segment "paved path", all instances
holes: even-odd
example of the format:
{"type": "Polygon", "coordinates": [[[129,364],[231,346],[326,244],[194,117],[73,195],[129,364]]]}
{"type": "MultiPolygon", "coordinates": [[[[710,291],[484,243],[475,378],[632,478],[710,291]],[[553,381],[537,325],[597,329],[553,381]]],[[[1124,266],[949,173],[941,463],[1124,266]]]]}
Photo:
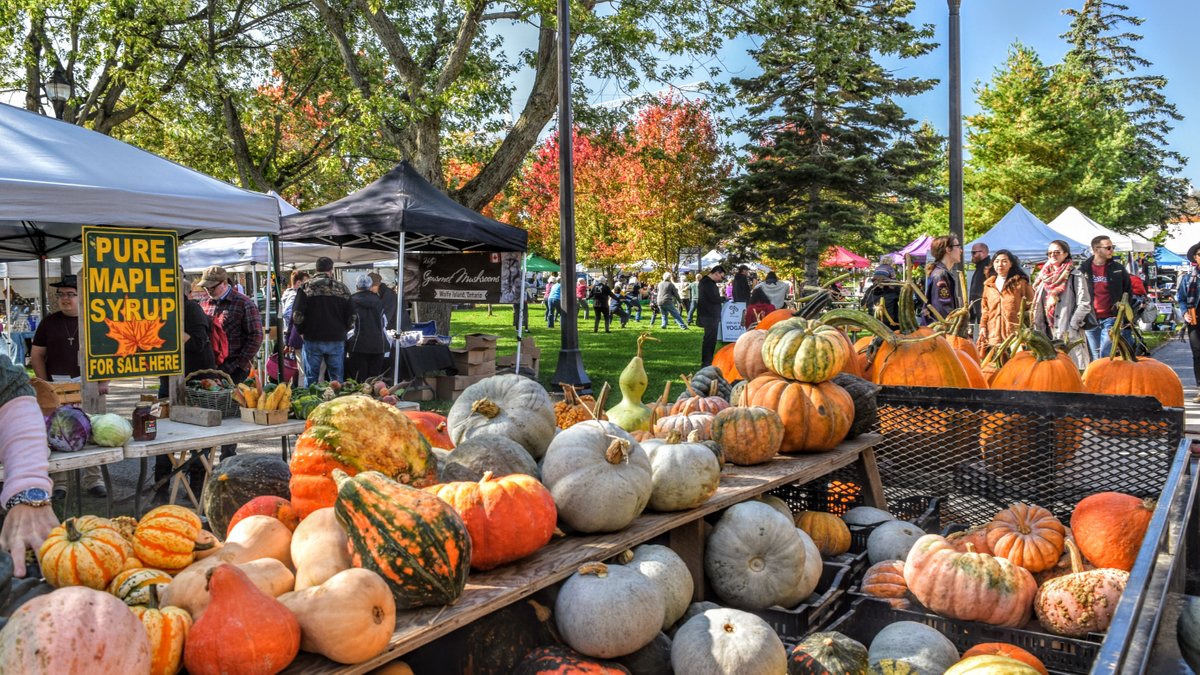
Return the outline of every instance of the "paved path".
{"type": "Polygon", "coordinates": [[[1200,391],[1195,380],[1192,365],[1192,354],[1187,341],[1173,340],[1166,343],[1154,352],[1154,357],[1172,367],[1179,376],[1185,387],[1185,405],[1186,413],[1185,428],[1190,437],[1200,439],[1200,403],[1192,401],[1200,391]]]}

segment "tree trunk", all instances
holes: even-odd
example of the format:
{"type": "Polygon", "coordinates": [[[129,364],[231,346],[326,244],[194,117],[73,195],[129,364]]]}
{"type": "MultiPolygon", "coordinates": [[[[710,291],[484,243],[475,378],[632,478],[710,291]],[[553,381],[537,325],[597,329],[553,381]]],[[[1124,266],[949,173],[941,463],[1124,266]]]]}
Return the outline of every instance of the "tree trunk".
{"type": "Polygon", "coordinates": [[[423,322],[433,320],[437,323],[437,335],[450,335],[450,326],[452,305],[447,303],[413,302],[414,314],[414,322],[423,322]]]}

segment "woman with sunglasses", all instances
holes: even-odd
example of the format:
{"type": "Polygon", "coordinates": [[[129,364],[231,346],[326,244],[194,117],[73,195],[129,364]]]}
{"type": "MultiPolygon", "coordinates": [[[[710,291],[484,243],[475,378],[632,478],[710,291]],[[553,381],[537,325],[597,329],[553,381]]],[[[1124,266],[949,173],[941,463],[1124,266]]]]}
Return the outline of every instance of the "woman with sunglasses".
{"type": "Polygon", "coordinates": [[[1047,248],[1047,260],[1037,277],[1034,287],[1034,296],[1031,316],[1032,324],[1035,329],[1067,344],[1076,343],[1068,354],[1081,370],[1091,361],[1085,342],[1084,327],[1092,312],[1091,297],[1083,274],[1071,259],[1069,245],[1063,240],[1053,240],[1047,248]]]}
{"type": "Polygon", "coordinates": [[[934,262],[927,267],[927,277],[924,290],[928,303],[924,311],[924,317],[927,323],[943,319],[962,304],[953,267],[962,261],[962,244],[955,236],[938,236],[931,243],[930,256],[934,262]]]}
{"type": "Polygon", "coordinates": [[[992,257],[992,265],[995,275],[985,283],[982,298],[980,328],[977,343],[979,354],[983,357],[1002,342],[1021,325],[1022,310],[1027,311],[1035,295],[1028,276],[1020,266],[1018,258],[1008,250],[1000,249],[992,257]]]}

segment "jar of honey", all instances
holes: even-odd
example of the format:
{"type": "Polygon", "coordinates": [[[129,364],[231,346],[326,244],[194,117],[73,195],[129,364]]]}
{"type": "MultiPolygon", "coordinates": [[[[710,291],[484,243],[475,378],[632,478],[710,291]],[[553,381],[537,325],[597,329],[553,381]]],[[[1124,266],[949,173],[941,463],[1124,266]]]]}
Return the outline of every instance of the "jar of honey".
{"type": "Polygon", "coordinates": [[[157,418],[154,414],[150,403],[145,401],[137,403],[132,416],[133,438],[136,441],[149,441],[156,439],[157,425],[157,418]]]}

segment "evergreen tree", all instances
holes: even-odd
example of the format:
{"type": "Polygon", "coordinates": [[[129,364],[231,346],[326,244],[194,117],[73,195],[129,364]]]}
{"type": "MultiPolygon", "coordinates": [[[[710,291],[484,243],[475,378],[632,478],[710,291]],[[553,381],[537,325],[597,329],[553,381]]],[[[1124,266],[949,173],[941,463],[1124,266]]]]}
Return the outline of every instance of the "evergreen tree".
{"type": "Polygon", "coordinates": [[[1138,231],[1150,223],[1164,222],[1177,216],[1187,190],[1187,181],[1179,176],[1186,159],[1168,148],[1166,137],[1175,122],[1182,120],[1182,116],[1162,92],[1167,82],[1165,77],[1147,73],[1152,64],[1137,54],[1134,45],[1142,36],[1129,30],[1142,24],[1145,20],[1128,14],[1128,6],[1103,0],[1084,0],[1082,10],[1064,10],[1073,20],[1069,31],[1062,36],[1072,45],[1064,59],[1064,72],[1076,74],[1077,92],[1089,89],[1099,93],[1110,105],[1125,112],[1134,134],[1123,162],[1123,172],[1111,186],[1115,193],[1105,224],[1124,232],[1138,231]]]}
{"type": "Polygon", "coordinates": [[[928,91],[933,81],[898,77],[875,61],[880,54],[915,58],[933,49],[931,26],[915,27],[905,20],[913,8],[912,1],[864,0],[853,3],[842,0],[758,0],[744,9],[742,29],[758,37],[760,46],[751,52],[763,72],[757,77],[731,81],[748,114],[740,128],[754,141],[745,147],[744,172],[728,181],[726,222],[763,255],[803,269],[806,283],[817,283],[819,257],[827,246],[858,236],[869,238],[877,215],[889,215],[902,224],[913,218],[910,200],[937,198],[934,192],[917,178],[930,170],[934,150],[927,135],[915,134],[916,123],[905,114],[896,99],[928,91]]]}

